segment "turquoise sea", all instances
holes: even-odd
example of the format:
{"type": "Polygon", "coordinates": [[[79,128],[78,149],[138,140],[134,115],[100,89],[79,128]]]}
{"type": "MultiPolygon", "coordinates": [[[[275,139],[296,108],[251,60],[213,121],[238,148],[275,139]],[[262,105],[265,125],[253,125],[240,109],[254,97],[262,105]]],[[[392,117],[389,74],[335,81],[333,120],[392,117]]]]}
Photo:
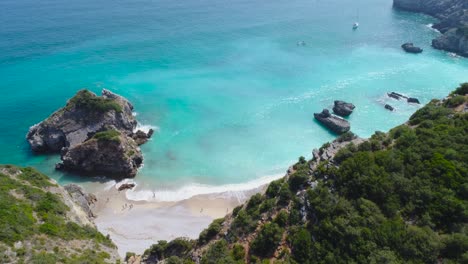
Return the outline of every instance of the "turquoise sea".
{"type": "Polygon", "coordinates": [[[97,93],[105,87],[128,98],[134,104],[140,124],[158,128],[153,140],[143,146],[144,166],[136,177],[140,189],[154,190],[165,195],[166,199],[177,199],[199,191],[243,188],[263,177],[281,174],[300,155],[310,158],[312,149],[335,137],[313,120],[313,113],[331,106],[336,98],[355,103],[356,109],[349,119],[356,134],[368,138],[375,130],[385,131],[404,122],[418,107],[386,98],[386,92],[395,91],[419,98],[423,103],[444,96],[461,82],[468,81],[468,61],[431,48],[430,40],[439,34],[426,25],[436,22],[432,17],[393,10],[391,0],[279,0],[275,1],[249,0],[98,0],[1,0],[0,8],[0,163],[34,166],[61,182],[96,181],[55,172],[52,165],[60,159],[57,155],[32,155],[25,140],[29,126],[39,122],[63,105],[78,90],[85,87],[97,93]],[[405,54],[399,46],[408,40],[425,49],[420,55],[405,54]],[[390,113],[382,107],[388,101],[398,110],[390,113]],[[358,19],[361,27],[353,32],[352,25],[358,19]],[[297,41],[305,41],[307,46],[296,46],[297,41]]]}

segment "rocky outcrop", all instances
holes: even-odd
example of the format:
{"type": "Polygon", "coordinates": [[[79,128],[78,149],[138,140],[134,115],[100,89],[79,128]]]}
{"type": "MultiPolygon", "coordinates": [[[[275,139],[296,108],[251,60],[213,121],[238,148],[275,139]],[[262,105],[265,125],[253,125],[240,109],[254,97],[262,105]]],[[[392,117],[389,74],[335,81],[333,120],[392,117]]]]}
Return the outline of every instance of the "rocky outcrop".
{"type": "Polygon", "coordinates": [[[77,205],[81,207],[84,212],[86,213],[89,218],[94,218],[95,216],[91,209],[91,206],[97,202],[97,199],[95,195],[91,194],[85,193],[82,187],[76,184],[69,184],[62,187],[68,192],[72,199],[77,205]]]}
{"type": "Polygon", "coordinates": [[[443,34],[432,42],[432,46],[435,48],[453,52],[463,56],[468,57],[468,1],[464,0],[394,0],[393,3],[394,7],[400,9],[408,11],[424,13],[435,17],[439,19],[439,22],[432,26],[443,34]]]}
{"type": "Polygon", "coordinates": [[[87,90],[81,90],[67,102],[66,106],[53,113],[50,117],[38,124],[31,127],[26,137],[34,153],[61,153],[62,162],[56,165],[57,169],[69,170],[94,174],[104,174],[116,177],[134,177],[137,169],[142,163],[143,158],[138,145],[144,144],[153,134],[152,130],[148,133],[141,131],[133,132],[137,126],[137,122],[132,114],[133,106],[129,101],[122,97],[104,89],[100,97],[87,90]]]}
{"type": "Polygon", "coordinates": [[[133,189],[136,185],[135,183],[125,183],[121,184],[118,188],[118,191],[121,191],[129,189],[133,189]]]}
{"type": "Polygon", "coordinates": [[[154,132],[154,130],[153,129],[149,129],[148,133],[143,132],[142,130],[138,130],[137,132],[133,133],[132,137],[138,145],[141,145],[145,143],[150,139],[154,132]]]}
{"type": "Polygon", "coordinates": [[[31,147],[34,152],[58,152],[64,147],[72,147],[85,141],[94,134],[111,126],[127,134],[132,134],[137,124],[136,120],[132,114],[133,106],[124,98],[104,89],[101,97],[96,96],[95,94],[87,90],[81,90],[72,98],[67,102],[66,106],[53,113],[50,117],[38,124],[31,127],[27,135],[27,139],[31,147]]]}
{"type": "Polygon", "coordinates": [[[407,102],[409,103],[413,103],[420,104],[420,102],[417,98],[409,97],[411,98],[407,98],[407,102]]]}
{"type": "Polygon", "coordinates": [[[338,134],[342,134],[349,131],[350,129],[350,123],[346,120],[331,114],[330,113],[328,109],[324,109],[321,113],[314,113],[314,117],[320,122],[328,128],[334,132],[338,134]]]}
{"type": "Polygon", "coordinates": [[[334,101],[334,105],[333,110],[334,113],[340,116],[348,116],[352,113],[355,108],[355,106],[351,103],[345,103],[347,102],[336,100],[338,101],[334,101]]]}
{"type": "MultiPolygon", "coordinates": [[[[141,152],[136,143],[133,139],[122,134],[111,137],[94,137],[86,141],[71,148],[64,148],[62,151],[62,161],[60,164],[60,169],[79,172],[92,175],[101,174],[115,178],[135,177],[138,169],[142,164],[143,160],[141,152]]],[[[99,133],[95,135],[103,135],[99,133]]],[[[107,131],[102,133],[108,133],[107,131]]]]}
{"type": "Polygon", "coordinates": [[[453,52],[465,57],[468,57],[468,25],[466,29],[454,28],[451,29],[444,34],[440,36],[432,41],[432,46],[438,49],[442,49],[448,51],[453,52]]]}
{"type": "Polygon", "coordinates": [[[413,53],[415,54],[420,53],[424,50],[419,47],[414,46],[413,43],[405,43],[401,46],[402,48],[402,49],[409,53],[413,53]]]}
{"type": "Polygon", "coordinates": [[[390,106],[392,105],[386,104],[385,103],[385,107],[384,105],[385,109],[392,111],[394,111],[394,107],[390,106]]]}
{"type": "Polygon", "coordinates": [[[405,100],[409,103],[413,103],[420,104],[420,103],[419,99],[413,97],[409,97],[395,92],[390,92],[392,93],[387,93],[388,97],[398,100],[404,99],[405,100]]]}

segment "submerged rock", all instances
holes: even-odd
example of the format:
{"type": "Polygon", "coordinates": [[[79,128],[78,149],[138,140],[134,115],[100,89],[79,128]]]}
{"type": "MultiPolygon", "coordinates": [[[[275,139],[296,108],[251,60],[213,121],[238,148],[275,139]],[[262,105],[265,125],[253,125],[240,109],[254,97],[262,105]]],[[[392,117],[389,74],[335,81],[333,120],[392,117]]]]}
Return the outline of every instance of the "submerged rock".
{"type": "Polygon", "coordinates": [[[393,92],[390,93],[387,93],[388,96],[395,99],[399,100],[403,98],[405,99],[409,98],[399,93],[393,92]]]}
{"type": "Polygon", "coordinates": [[[340,134],[347,132],[350,130],[350,123],[346,120],[336,116],[330,114],[329,110],[328,109],[324,109],[321,113],[314,113],[314,115],[315,119],[316,119],[327,127],[334,132],[340,134]]]}
{"type": "Polygon", "coordinates": [[[137,123],[132,113],[133,108],[132,104],[122,97],[104,89],[100,97],[87,90],[81,90],[67,102],[66,106],[53,113],[50,117],[38,124],[31,127],[27,135],[27,139],[33,151],[37,153],[45,152],[60,153],[62,161],[56,165],[56,169],[82,172],[88,174],[103,174],[115,177],[134,177],[143,159],[141,152],[138,146],[146,142],[153,133],[152,129],[147,133],[140,131],[133,133],[137,123]]]}
{"type": "Polygon", "coordinates": [[[355,108],[355,106],[351,103],[345,103],[347,102],[336,100],[338,101],[334,101],[334,105],[333,110],[334,113],[340,116],[348,116],[352,113],[355,108]]]}
{"type": "Polygon", "coordinates": [[[414,54],[420,53],[424,50],[419,47],[414,46],[413,43],[405,43],[401,46],[406,52],[411,53],[416,53],[414,54]]]}

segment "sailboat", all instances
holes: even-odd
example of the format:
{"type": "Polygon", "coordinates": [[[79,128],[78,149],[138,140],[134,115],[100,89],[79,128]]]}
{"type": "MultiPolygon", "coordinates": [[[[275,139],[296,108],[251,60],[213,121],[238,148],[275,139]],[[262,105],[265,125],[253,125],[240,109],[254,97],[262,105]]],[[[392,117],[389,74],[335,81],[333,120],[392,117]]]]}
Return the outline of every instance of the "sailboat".
{"type": "Polygon", "coordinates": [[[359,19],[359,10],[357,11],[356,22],[354,22],[352,29],[353,27],[353,31],[354,30],[358,29],[359,25],[359,22],[357,22],[359,19]]]}

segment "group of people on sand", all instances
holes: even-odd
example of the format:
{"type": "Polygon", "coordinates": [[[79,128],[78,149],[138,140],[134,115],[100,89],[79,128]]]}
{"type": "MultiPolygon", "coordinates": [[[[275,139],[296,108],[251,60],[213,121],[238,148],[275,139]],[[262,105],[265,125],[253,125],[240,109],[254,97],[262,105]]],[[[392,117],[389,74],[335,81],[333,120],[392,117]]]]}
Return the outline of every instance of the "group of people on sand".
{"type": "Polygon", "coordinates": [[[128,205],[126,202],[123,206],[122,204],[122,211],[128,208],[128,210],[131,210],[133,208],[133,204],[128,205]]]}

